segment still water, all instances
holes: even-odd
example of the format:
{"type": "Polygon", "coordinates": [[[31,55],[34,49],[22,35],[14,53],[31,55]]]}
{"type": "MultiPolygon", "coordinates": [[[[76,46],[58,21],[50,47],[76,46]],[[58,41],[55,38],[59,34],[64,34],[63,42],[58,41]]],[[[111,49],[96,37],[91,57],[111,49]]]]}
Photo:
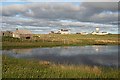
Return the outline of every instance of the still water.
{"type": "Polygon", "coordinates": [[[98,66],[104,66],[117,67],[118,65],[118,48],[120,47],[116,46],[78,46],[80,47],[76,46],[78,47],[60,47],[44,48],[39,48],[23,49],[18,49],[4,50],[3,49],[2,54],[8,55],[12,57],[18,58],[33,59],[43,60],[52,62],[58,64],[64,64],[81,65],[98,66]]]}

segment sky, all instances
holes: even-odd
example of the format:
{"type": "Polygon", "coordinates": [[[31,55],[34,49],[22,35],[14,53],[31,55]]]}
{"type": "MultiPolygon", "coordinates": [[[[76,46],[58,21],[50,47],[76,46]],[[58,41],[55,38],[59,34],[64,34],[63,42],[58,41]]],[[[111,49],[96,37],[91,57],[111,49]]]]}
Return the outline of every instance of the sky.
{"type": "Polygon", "coordinates": [[[99,27],[101,32],[107,32],[115,34],[119,33],[118,32],[118,21],[118,13],[119,15],[118,6],[118,0],[109,0],[109,3],[108,0],[66,0],[24,0],[1,0],[0,5],[0,20],[1,28],[3,31],[8,30],[13,31],[17,28],[22,29],[27,29],[32,31],[33,33],[38,34],[38,33],[42,34],[46,34],[50,32],[51,31],[56,31],[60,29],[70,29],[71,33],[83,32],[87,32],[90,33],[94,31],[96,27],[99,27]]]}

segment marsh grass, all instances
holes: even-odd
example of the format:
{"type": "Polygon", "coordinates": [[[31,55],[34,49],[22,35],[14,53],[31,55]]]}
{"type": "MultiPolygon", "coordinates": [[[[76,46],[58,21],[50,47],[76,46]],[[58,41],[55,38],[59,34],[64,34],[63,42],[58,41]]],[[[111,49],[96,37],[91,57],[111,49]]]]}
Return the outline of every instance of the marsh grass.
{"type": "Polygon", "coordinates": [[[24,39],[21,39],[9,37],[2,37],[2,49],[18,48],[26,48],[41,47],[49,47],[64,46],[77,46],[92,45],[118,45],[120,42],[119,43],[119,38],[117,34],[116,35],[110,34],[112,35],[101,35],[103,36],[97,35],[88,35],[72,34],[65,35],[55,34],[34,34],[34,35],[33,39],[28,40],[24,39]]]}
{"type": "Polygon", "coordinates": [[[2,77],[5,78],[118,78],[118,71],[119,73],[118,69],[114,68],[102,67],[94,66],[94,67],[82,65],[78,66],[77,64],[77,66],[73,65],[66,65],[56,64],[46,61],[29,60],[23,59],[19,59],[13,58],[3,55],[2,60],[3,65],[2,66],[2,77]]]}

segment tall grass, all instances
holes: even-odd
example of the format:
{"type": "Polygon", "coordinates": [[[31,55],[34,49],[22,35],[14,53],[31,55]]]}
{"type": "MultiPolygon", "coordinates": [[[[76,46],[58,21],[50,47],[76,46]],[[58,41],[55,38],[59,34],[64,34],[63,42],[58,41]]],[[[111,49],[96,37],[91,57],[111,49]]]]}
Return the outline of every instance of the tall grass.
{"type": "Polygon", "coordinates": [[[3,70],[2,75],[3,78],[118,78],[118,71],[119,73],[118,69],[115,68],[101,67],[96,66],[92,67],[83,65],[79,66],[71,65],[64,65],[56,64],[45,61],[29,60],[21,59],[17,59],[13,58],[3,55],[3,58],[2,63],[3,61],[2,70],[3,70]]]}

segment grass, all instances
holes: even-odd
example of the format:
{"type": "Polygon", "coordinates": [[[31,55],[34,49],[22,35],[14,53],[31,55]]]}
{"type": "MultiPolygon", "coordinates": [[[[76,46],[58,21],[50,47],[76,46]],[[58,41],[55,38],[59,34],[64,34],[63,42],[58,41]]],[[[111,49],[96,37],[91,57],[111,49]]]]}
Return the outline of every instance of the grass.
{"type": "Polygon", "coordinates": [[[2,72],[3,70],[2,75],[2,77],[5,78],[118,78],[118,72],[119,72],[117,68],[101,67],[96,66],[92,67],[83,65],[79,66],[71,65],[64,65],[56,64],[45,61],[29,60],[23,59],[19,59],[13,58],[3,55],[2,58],[2,72]]]}
{"type": "Polygon", "coordinates": [[[18,48],[25,48],[40,47],[48,47],[63,46],[75,46],[90,45],[116,45],[120,44],[118,35],[117,34],[101,35],[88,35],[72,34],[63,35],[59,34],[34,34],[34,35],[33,39],[28,40],[15,38],[9,37],[2,37],[2,49],[18,48]]]}
{"type": "MultiPolygon", "coordinates": [[[[120,72],[117,68],[103,67],[94,66],[94,67],[89,66],[85,65],[64,65],[56,64],[46,61],[29,60],[23,59],[19,59],[13,58],[3,55],[2,58],[2,77],[5,78],[113,78],[117,79],[120,72]]],[[[15,38],[9,37],[2,37],[2,49],[20,48],[24,48],[41,47],[47,47],[64,46],[74,46],[91,45],[119,45],[119,35],[106,35],[102,36],[94,35],[89,35],[71,34],[67,35],[53,34],[34,34],[34,35],[33,39],[28,40],[15,38]]]]}

